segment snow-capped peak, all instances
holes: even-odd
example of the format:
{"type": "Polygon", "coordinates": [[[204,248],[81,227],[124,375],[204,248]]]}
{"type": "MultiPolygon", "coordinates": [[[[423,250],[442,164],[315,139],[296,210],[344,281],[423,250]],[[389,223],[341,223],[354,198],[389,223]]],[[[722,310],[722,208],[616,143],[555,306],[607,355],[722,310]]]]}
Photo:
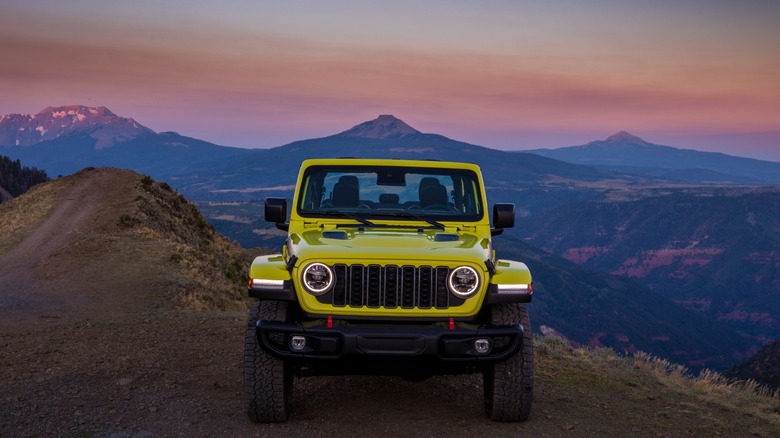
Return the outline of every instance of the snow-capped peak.
{"type": "Polygon", "coordinates": [[[48,107],[34,115],[18,114],[4,115],[0,121],[0,146],[27,146],[67,135],[80,134],[96,140],[95,148],[109,147],[117,143],[137,137],[141,135],[153,134],[153,131],[139,124],[131,118],[124,118],[118,116],[103,106],[95,107],[89,107],[81,105],[72,105],[68,106],[48,107]]]}

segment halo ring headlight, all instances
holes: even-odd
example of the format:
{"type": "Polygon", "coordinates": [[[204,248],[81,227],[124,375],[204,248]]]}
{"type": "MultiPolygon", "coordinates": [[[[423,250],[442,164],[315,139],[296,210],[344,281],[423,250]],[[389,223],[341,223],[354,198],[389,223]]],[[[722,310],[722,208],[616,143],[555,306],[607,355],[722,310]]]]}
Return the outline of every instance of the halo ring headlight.
{"type": "Polygon", "coordinates": [[[480,284],[480,277],[477,271],[473,268],[469,266],[461,266],[452,270],[449,275],[447,283],[449,289],[452,294],[459,298],[467,298],[473,295],[478,291],[480,284]]]}
{"type": "Polygon", "coordinates": [[[317,296],[325,294],[330,290],[334,283],[335,277],[330,267],[322,263],[316,262],[308,265],[302,270],[301,277],[301,281],[304,288],[308,293],[317,296]]]}

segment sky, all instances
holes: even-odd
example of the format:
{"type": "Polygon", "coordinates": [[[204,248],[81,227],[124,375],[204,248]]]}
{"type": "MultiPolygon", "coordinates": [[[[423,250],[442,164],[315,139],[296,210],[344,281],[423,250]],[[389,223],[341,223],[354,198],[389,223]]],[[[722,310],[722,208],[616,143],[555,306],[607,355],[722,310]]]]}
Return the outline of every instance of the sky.
{"type": "Polygon", "coordinates": [[[0,114],[34,114],[49,106],[72,105],[105,106],[118,115],[131,118],[156,131],[171,131],[226,146],[270,148],[298,140],[328,136],[387,113],[421,131],[498,149],[515,150],[569,146],[600,140],[623,129],[653,143],[780,161],[780,0],[536,1],[393,0],[387,1],[138,0],[131,2],[84,0],[0,0],[0,114]]]}

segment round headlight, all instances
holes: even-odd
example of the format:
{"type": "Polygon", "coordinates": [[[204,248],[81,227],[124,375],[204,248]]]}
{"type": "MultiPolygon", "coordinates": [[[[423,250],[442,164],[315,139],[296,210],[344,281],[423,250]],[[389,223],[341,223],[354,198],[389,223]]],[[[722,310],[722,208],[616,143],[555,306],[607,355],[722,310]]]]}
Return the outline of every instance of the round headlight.
{"type": "Polygon", "coordinates": [[[327,265],[320,263],[311,263],[303,269],[301,276],[302,284],[306,291],[314,295],[321,295],[327,293],[330,289],[334,282],[334,276],[332,271],[327,265]]]}
{"type": "Polygon", "coordinates": [[[478,290],[480,282],[479,275],[475,269],[468,266],[462,266],[452,270],[448,278],[448,286],[451,293],[460,298],[467,298],[472,295],[478,290]]]}

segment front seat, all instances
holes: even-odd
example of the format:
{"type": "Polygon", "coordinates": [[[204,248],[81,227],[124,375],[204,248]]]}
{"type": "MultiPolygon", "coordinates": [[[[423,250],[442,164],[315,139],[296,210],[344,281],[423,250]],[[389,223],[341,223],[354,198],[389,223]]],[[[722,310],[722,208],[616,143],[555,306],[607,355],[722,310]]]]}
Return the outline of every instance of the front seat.
{"type": "Polygon", "coordinates": [[[337,207],[357,207],[359,203],[359,182],[357,177],[353,175],[342,175],[333,188],[331,198],[332,204],[337,207]]]}
{"type": "Polygon", "coordinates": [[[437,181],[435,182],[430,182],[420,186],[420,204],[423,209],[434,205],[445,207],[448,205],[448,197],[446,187],[437,181]]]}

